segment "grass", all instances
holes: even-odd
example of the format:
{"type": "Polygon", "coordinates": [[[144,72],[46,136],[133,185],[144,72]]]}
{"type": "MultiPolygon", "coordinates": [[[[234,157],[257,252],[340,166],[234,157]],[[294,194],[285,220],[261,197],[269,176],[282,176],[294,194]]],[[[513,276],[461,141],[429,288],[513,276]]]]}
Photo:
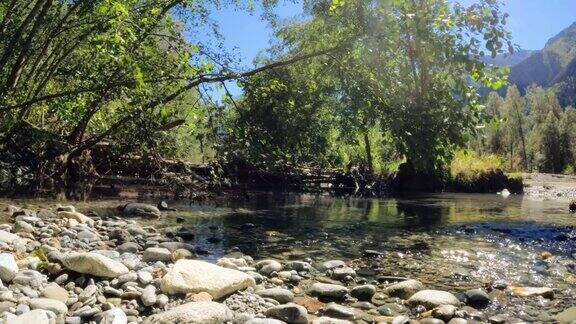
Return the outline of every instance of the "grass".
{"type": "Polygon", "coordinates": [[[504,174],[502,170],[504,165],[502,158],[493,154],[481,154],[468,150],[461,150],[456,153],[450,165],[450,179],[448,183],[449,189],[466,192],[496,192],[506,188],[513,192],[520,192],[523,190],[521,174],[504,174]]]}
{"type": "Polygon", "coordinates": [[[494,154],[479,154],[476,152],[469,150],[458,150],[455,154],[450,166],[450,173],[453,179],[459,176],[469,176],[473,177],[488,170],[502,169],[503,165],[503,160],[498,156],[494,154]]]}

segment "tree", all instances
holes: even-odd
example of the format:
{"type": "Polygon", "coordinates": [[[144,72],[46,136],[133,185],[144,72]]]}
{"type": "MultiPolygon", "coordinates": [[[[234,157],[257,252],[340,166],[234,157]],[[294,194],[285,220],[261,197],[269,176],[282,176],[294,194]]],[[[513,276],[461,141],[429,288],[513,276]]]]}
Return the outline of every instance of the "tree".
{"type": "Polygon", "coordinates": [[[520,145],[521,162],[522,168],[525,170],[528,164],[526,145],[526,139],[525,122],[526,120],[524,112],[524,101],[519,92],[516,86],[513,85],[508,88],[503,109],[506,120],[507,137],[507,141],[509,149],[508,151],[510,155],[510,168],[513,169],[514,153],[516,147],[520,145]]]}

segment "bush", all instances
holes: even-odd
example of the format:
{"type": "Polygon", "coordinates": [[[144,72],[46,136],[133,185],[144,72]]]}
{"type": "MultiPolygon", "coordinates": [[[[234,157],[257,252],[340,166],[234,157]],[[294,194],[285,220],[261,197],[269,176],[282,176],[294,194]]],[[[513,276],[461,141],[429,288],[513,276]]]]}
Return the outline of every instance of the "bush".
{"type": "Polygon", "coordinates": [[[512,192],[520,193],[523,189],[522,178],[519,174],[513,175],[506,175],[501,169],[503,163],[501,158],[493,154],[480,155],[474,152],[465,150],[467,151],[457,151],[451,164],[450,174],[450,178],[447,184],[447,189],[452,191],[484,193],[501,191],[506,188],[512,192]]]}

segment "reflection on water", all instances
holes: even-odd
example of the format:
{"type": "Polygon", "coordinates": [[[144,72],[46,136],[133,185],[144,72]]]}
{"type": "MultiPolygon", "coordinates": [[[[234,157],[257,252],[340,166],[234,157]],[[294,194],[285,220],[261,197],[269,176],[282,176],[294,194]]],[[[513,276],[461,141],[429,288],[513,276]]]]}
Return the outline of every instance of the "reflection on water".
{"type": "MultiPolygon", "coordinates": [[[[160,220],[142,222],[176,233],[181,226],[194,235],[188,235],[189,242],[209,252],[205,259],[214,260],[225,254],[234,246],[256,258],[299,259],[310,258],[314,261],[340,259],[352,262],[362,276],[380,275],[399,276],[420,279],[427,287],[455,292],[481,287],[502,280],[511,285],[552,287],[557,291],[554,303],[534,305],[523,301],[501,299],[494,307],[509,307],[513,312],[529,321],[548,321],[550,314],[538,311],[542,306],[554,312],[574,305],[576,292],[576,216],[569,214],[565,203],[553,201],[533,201],[516,195],[505,199],[498,195],[444,194],[395,199],[380,199],[332,198],[324,196],[273,194],[252,194],[249,201],[221,201],[197,204],[179,201],[169,203],[179,211],[169,212],[160,220]],[[366,250],[375,250],[383,253],[379,259],[360,258],[366,250]],[[541,255],[543,251],[552,252],[552,257],[544,260],[541,255]]],[[[93,211],[102,216],[118,215],[115,207],[122,202],[115,200],[101,200],[75,204],[80,211],[93,211]]],[[[42,200],[9,201],[23,207],[54,207],[58,202],[42,200]]]]}

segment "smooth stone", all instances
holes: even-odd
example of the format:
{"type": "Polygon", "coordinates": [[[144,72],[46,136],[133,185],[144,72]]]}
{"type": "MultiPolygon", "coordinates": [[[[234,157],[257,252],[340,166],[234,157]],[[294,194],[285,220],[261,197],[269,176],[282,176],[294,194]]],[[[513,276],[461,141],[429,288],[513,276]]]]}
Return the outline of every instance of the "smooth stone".
{"type": "Polygon", "coordinates": [[[53,299],[65,303],[69,296],[69,292],[65,289],[61,287],[56,283],[50,283],[43,289],[42,294],[43,297],[53,299]]]}
{"type": "Polygon", "coordinates": [[[320,269],[321,270],[325,271],[326,270],[330,270],[334,268],[340,267],[344,267],[346,265],[344,261],[338,260],[329,260],[331,261],[326,261],[321,264],[320,269]]]}
{"type": "Polygon", "coordinates": [[[344,280],[349,277],[356,277],[356,273],[355,270],[349,267],[343,266],[345,267],[334,268],[331,272],[331,278],[337,280],[344,280]]]}
{"type": "Polygon", "coordinates": [[[235,292],[255,285],[254,279],[249,275],[236,270],[224,268],[204,261],[182,259],[177,261],[174,265],[162,279],[160,285],[163,292],[168,294],[187,293],[198,293],[204,291],[210,293],[215,300],[235,292]]]}
{"type": "Polygon", "coordinates": [[[126,324],[128,323],[128,319],[126,315],[122,309],[116,307],[111,309],[110,309],[102,313],[102,318],[99,324],[126,324]]]}
{"type": "Polygon", "coordinates": [[[150,316],[143,322],[147,324],[170,323],[204,324],[221,324],[233,319],[233,312],[225,305],[215,302],[192,302],[181,305],[164,312],[150,316]]]}
{"type": "Polygon", "coordinates": [[[121,253],[137,253],[139,249],[139,245],[137,243],[131,242],[126,242],[116,247],[117,251],[121,253]]]}
{"type": "Polygon", "coordinates": [[[427,317],[429,318],[425,318],[418,320],[419,324],[445,324],[445,322],[443,320],[435,318],[427,317]]]}
{"type": "Polygon", "coordinates": [[[30,309],[40,309],[50,311],[58,315],[65,314],[68,312],[68,307],[62,302],[54,299],[44,298],[34,298],[29,301],[30,309]]]}
{"type": "Polygon", "coordinates": [[[244,323],[245,324],[286,324],[286,322],[277,319],[267,318],[253,318],[244,323]]]}
{"type": "Polygon", "coordinates": [[[335,303],[330,303],[324,308],[323,313],[325,316],[337,318],[342,319],[355,319],[355,315],[353,310],[345,306],[340,305],[335,303]]]}
{"type": "Polygon", "coordinates": [[[89,226],[93,226],[95,222],[94,221],[94,220],[87,216],[83,214],[78,212],[61,211],[56,215],[61,218],[68,219],[72,219],[78,222],[79,223],[85,223],[89,225],[89,226]]]}
{"type": "Polygon", "coordinates": [[[192,245],[188,243],[180,242],[161,242],[158,247],[162,247],[174,252],[179,249],[185,249],[191,252],[195,252],[195,247],[192,245]]]}
{"type": "Polygon", "coordinates": [[[438,318],[442,320],[447,321],[451,320],[454,316],[457,309],[458,308],[452,305],[442,305],[432,310],[432,316],[436,318],[438,318]]]}
{"type": "Polygon", "coordinates": [[[264,275],[267,276],[276,271],[277,272],[282,270],[283,268],[282,264],[275,260],[268,259],[266,260],[262,260],[256,263],[255,266],[259,273],[264,275]]]}
{"type": "Polygon", "coordinates": [[[0,242],[9,243],[7,244],[12,244],[17,240],[21,239],[20,236],[17,235],[3,230],[0,230],[0,242]]]}
{"type": "Polygon", "coordinates": [[[410,318],[404,315],[401,315],[394,317],[391,322],[393,324],[406,324],[410,323],[410,318]]]}
{"type": "Polygon", "coordinates": [[[282,304],[284,304],[289,303],[294,301],[294,294],[290,291],[286,289],[280,288],[269,288],[271,289],[267,289],[261,290],[256,292],[256,294],[264,298],[269,298],[277,301],[282,304]]]}
{"type": "Polygon", "coordinates": [[[475,308],[483,308],[487,307],[490,303],[491,301],[490,297],[484,290],[480,289],[470,289],[472,290],[468,290],[463,294],[466,298],[466,304],[475,308]]]}
{"type": "Polygon", "coordinates": [[[88,300],[94,295],[95,295],[98,290],[98,288],[96,285],[90,284],[92,285],[88,285],[78,296],[80,302],[84,302],[88,300]]]}
{"type": "Polygon", "coordinates": [[[573,306],[557,314],[555,318],[559,323],[575,323],[576,321],[576,306],[573,306]]]}
{"type": "Polygon", "coordinates": [[[143,254],[143,261],[146,262],[154,262],[159,261],[168,262],[172,261],[172,254],[168,249],[164,248],[151,247],[146,249],[143,254]]]}
{"type": "Polygon", "coordinates": [[[155,206],[149,204],[141,203],[128,203],[122,207],[121,212],[126,216],[132,216],[155,217],[160,217],[161,213],[159,209],[155,206]]]}
{"type": "Polygon", "coordinates": [[[376,292],[376,287],[372,285],[360,285],[362,286],[357,286],[351,289],[350,291],[350,295],[362,301],[370,301],[375,294],[376,292]]]}
{"type": "Polygon", "coordinates": [[[142,303],[146,306],[151,306],[155,304],[157,300],[156,293],[156,289],[157,288],[152,285],[148,285],[142,292],[141,299],[142,303]]]}
{"type": "Polygon", "coordinates": [[[34,231],[34,227],[26,222],[21,220],[17,221],[16,221],[14,225],[14,231],[17,232],[33,233],[34,231]]]}
{"type": "Polygon", "coordinates": [[[417,292],[424,289],[424,285],[419,281],[411,279],[402,281],[389,286],[385,288],[385,293],[392,297],[396,297],[404,299],[408,299],[411,296],[417,292]]]}
{"type": "Polygon", "coordinates": [[[287,263],[286,262],[285,268],[288,270],[294,270],[298,272],[305,271],[303,272],[308,272],[312,270],[313,268],[310,263],[302,261],[291,261],[287,263]]]}
{"type": "Polygon", "coordinates": [[[445,291],[433,290],[422,290],[417,292],[410,297],[407,302],[412,308],[418,305],[422,305],[427,308],[430,309],[437,307],[441,305],[448,305],[459,306],[460,302],[454,295],[450,293],[445,291]]]}
{"type": "Polygon", "coordinates": [[[90,252],[86,253],[72,253],[63,257],[63,265],[68,269],[81,273],[88,274],[99,277],[105,277],[114,278],[129,272],[129,269],[121,263],[97,253],[90,252]]]}
{"type": "Polygon", "coordinates": [[[312,324],[353,324],[351,321],[340,319],[333,318],[325,316],[322,316],[312,321],[312,324]]]}
{"type": "Polygon", "coordinates": [[[517,287],[511,286],[510,288],[514,294],[515,295],[521,297],[541,296],[549,299],[553,299],[554,297],[554,293],[552,288],[544,287],[517,287]]]}
{"type": "Polygon", "coordinates": [[[290,324],[308,324],[307,312],[306,308],[299,305],[293,304],[286,304],[272,307],[268,309],[264,314],[268,317],[272,317],[283,321],[290,324]]]}
{"type": "Polygon", "coordinates": [[[10,314],[4,313],[4,316],[8,315],[9,316],[4,323],[15,324],[51,324],[51,320],[50,317],[46,311],[41,309],[36,309],[18,316],[10,314]]]}
{"type": "Polygon", "coordinates": [[[18,266],[14,257],[11,253],[0,253],[0,278],[2,282],[10,282],[17,274],[19,270],[18,266]]]}
{"type": "Polygon", "coordinates": [[[310,289],[309,293],[314,296],[322,298],[331,299],[342,299],[348,293],[348,289],[345,287],[340,285],[332,284],[318,283],[314,283],[310,289]]]}
{"type": "Polygon", "coordinates": [[[153,281],[153,277],[151,273],[147,271],[142,270],[137,272],[137,276],[139,281],[143,284],[148,284],[153,281]]]}
{"type": "Polygon", "coordinates": [[[12,283],[17,284],[24,286],[28,286],[32,288],[41,288],[46,282],[46,277],[38,271],[32,270],[22,270],[12,279],[12,283]]]}

